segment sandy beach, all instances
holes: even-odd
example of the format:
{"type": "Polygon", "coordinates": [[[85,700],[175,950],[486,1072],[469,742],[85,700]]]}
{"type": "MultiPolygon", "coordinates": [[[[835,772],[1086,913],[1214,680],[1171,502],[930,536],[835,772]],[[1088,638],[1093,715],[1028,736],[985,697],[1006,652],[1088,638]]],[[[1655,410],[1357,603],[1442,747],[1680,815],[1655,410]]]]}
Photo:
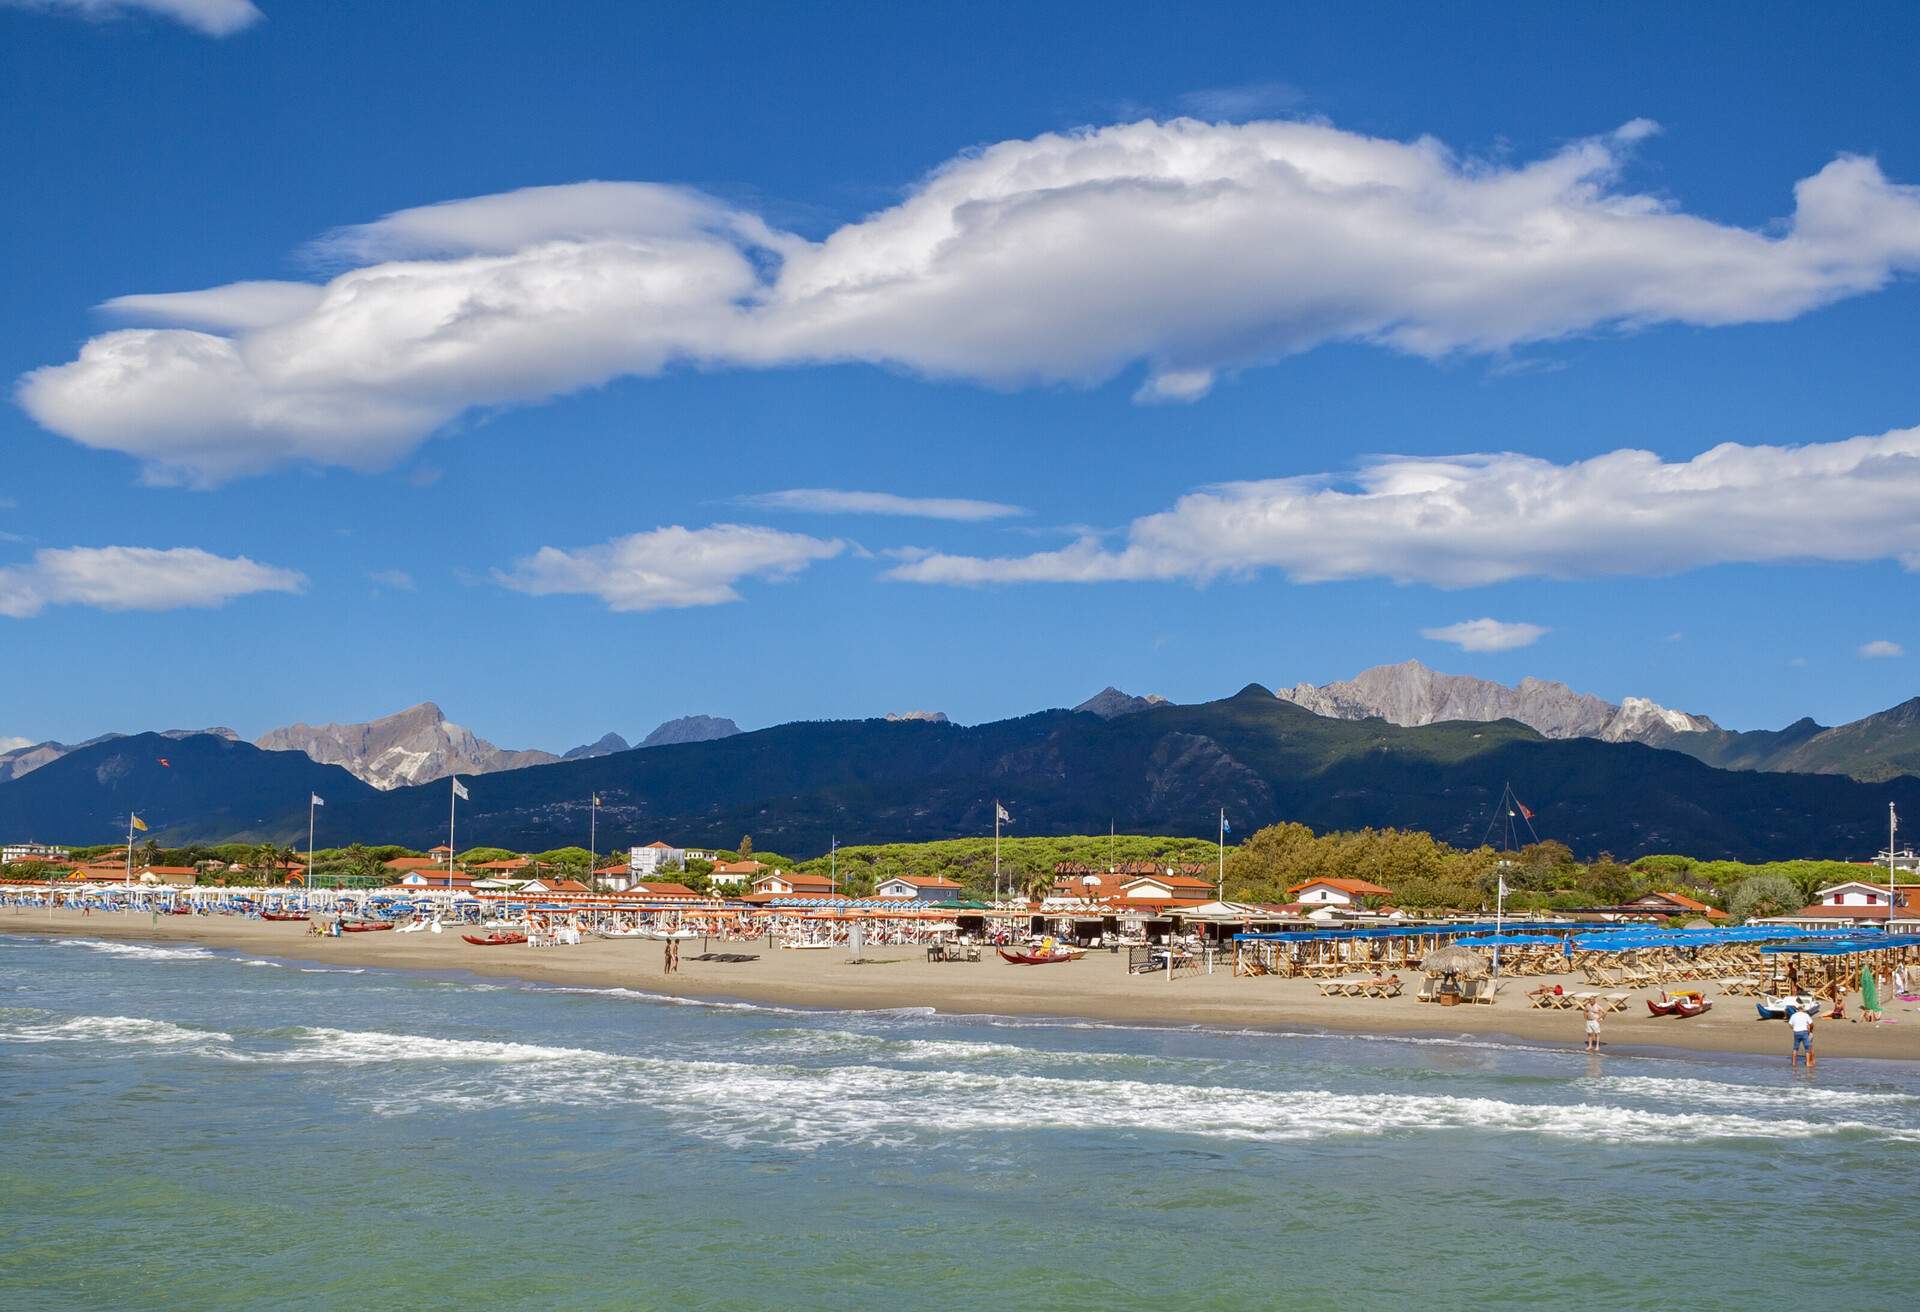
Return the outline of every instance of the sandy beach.
{"type": "MultiPolygon", "coordinates": [[[[304,924],[211,917],[152,917],[28,909],[0,914],[0,932],[198,945],[295,960],[406,970],[460,972],[561,985],[622,987],[669,995],[832,1009],[927,1007],[943,1012],[1072,1017],[1111,1021],[1429,1035],[1498,1035],[1577,1048],[1583,1040],[1578,1012],[1531,1010],[1523,994],[1552,976],[1510,981],[1495,1006],[1438,1008],[1405,995],[1387,999],[1323,999],[1309,980],[1235,979],[1224,961],[1212,976],[1129,975],[1124,955],[1094,953],[1068,965],[1014,967],[989,954],[980,963],[929,963],[922,948],[880,948],[855,964],[844,950],[793,951],[758,943],[711,943],[712,951],[758,955],[752,962],[724,963],[693,960],[709,946],[696,939],[684,944],[680,973],[664,975],[661,943],[591,939],[573,948],[475,947],[454,933],[313,938],[304,924]]],[[[1626,1011],[1606,1017],[1603,1043],[1614,1049],[1660,1047],[1787,1056],[1786,1026],[1757,1020],[1749,999],[1722,997],[1706,1016],[1683,1020],[1648,1016],[1639,989],[1626,1011]]],[[[1869,1025],[1824,1020],[1816,1033],[1821,1056],[1920,1059],[1920,1004],[1899,1003],[1888,1013],[1894,1024],[1869,1025]]],[[[1586,986],[1570,975],[1568,988],[1586,986]]]]}

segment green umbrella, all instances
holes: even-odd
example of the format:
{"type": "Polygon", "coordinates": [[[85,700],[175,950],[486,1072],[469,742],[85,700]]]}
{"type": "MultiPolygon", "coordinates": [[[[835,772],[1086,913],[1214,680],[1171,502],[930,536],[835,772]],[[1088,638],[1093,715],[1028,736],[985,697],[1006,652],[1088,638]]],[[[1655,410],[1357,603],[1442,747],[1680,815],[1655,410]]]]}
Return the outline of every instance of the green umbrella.
{"type": "Polygon", "coordinates": [[[1879,1012],[1876,981],[1870,967],[1863,966],[1861,979],[1862,1009],[1867,1012],[1879,1012]]]}

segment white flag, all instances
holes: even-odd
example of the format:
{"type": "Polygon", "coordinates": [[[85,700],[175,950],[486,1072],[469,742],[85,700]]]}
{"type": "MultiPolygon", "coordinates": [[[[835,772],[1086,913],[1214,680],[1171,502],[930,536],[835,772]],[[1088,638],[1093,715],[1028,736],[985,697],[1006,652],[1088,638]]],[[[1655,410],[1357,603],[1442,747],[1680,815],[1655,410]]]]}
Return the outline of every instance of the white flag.
{"type": "Polygon", "coordinates": [[[1509,890],[1504,881],[1504,876],[1498,877],[1498,895],[1501,899],[1508,895],[1509,890]]]}
{"type": "Polygon", "coordinates": [[[1011,824],[1011,816],[1004,807],[996,802],[996,818],[998,821],[1011,824]]]}
{"type": "Polygon", "coordinates": [[[326,805],[324,801],[318,794],[311,794],[311,805],[317,807],[326,805]]]}
{"type": "Polygon", "coordinates": [[[452,790],[454,795],[463,800],[470,800],[470,796],[468,791],[455,776],[452,781],[452,790]]]}

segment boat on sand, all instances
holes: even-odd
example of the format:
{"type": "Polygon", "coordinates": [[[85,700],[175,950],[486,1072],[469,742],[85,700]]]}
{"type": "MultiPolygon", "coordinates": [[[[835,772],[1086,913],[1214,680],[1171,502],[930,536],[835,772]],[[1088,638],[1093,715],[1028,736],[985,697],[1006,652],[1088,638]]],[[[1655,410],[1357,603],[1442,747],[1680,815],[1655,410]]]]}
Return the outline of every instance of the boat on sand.
{"type": "Polygon", "coordinates": [[[1712,1008],[1712,1001],[1700,990],[1662,991],[1659,999],[1649,998],[1647,1003],[1650,1013],[1655,1016],[1666,1016],[1689,1017],[1700,1015],[1712,1008]]]}
{"type": "Polygon", "coordinates": [[[465,942],[478,946],[495,946],[523,944],[529,940],[525,933],[505,932],[496,932],[485,936],[466,934],[461,935],[465,942]]]}

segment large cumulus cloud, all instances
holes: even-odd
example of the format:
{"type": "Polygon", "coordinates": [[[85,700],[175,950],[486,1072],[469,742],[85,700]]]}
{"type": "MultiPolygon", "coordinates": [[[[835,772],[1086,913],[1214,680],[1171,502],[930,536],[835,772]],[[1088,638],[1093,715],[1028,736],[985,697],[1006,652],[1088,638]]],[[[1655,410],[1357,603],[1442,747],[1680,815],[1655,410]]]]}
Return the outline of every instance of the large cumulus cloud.
{"type": "Polygon", "coordinates": [[[599,182],[533,189],[409,210],[322,240],[322,254],[353,266],[324,284],[243,282],[197,292],[121,297],[108,307],[134,323],[86,342],[76,360],[26,375],[18,395],[40,423],[77,441],[139,457],[154,478],[210,483],[291,461],[369,468],[392,462],[468,408],[523,403],[679,364],[736,369],[857,360],[998,386],[1095,383],[1143,366],[1142,400],[1194,401],[1224,372],[1260,365],[1337,340],[1426,356],[1495,352],[1578,333],[1667,322],[1712,325],[1787,319],[1920,267],[1920,189],[1890,183],[1871,160],[1843,156],[1795,186],[1792,215],[1766,232],[1716,223],[1620,185],[1623,157],[1652,127],[1640,121],[1521,166],[1462,158],[1434,140],[1384,141],[1309,122],[1211,124],[1183,118],[1003,142],[947,161],[894,206],[811,242],[697,191],[646,183],[599,182]]]}

